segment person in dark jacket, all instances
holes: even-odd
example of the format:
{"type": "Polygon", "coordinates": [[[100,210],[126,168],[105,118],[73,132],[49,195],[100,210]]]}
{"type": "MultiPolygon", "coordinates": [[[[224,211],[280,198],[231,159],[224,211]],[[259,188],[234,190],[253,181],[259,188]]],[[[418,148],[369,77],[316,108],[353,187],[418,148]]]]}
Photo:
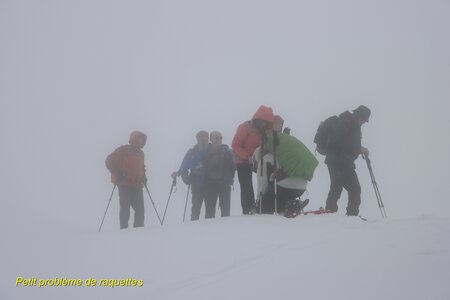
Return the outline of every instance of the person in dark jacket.
{"type": "Polygon", "coordinates": [[[371,113],[370,109],[362,105],[351,112],[347,111],[339,115],[338,121],[332,130],[325,160],[329,171],[330,179],[330,188],[326,202],[326,210],[330,212],[336,212],[338,209],[337,202],[344,188],[348,191],[348,196],[347,215],[356,217],[359,213],[359,208],[361,201],[361,187],[355,169],[355,161],[360,154],[368,156],[369,152],[367,148],[361,146],[361,126],[368,121],[371,113]]]}
{"type": "Polygon", "coordinates": [[[212,131],[210,134],[210,139],[211,143],[206,152],[203,160],[205,168],[206,212],[206,218],[214,218],[215,214],[217,199],[218,198],[222,217],[230,216],[230,208],[231,186],[233,183],[235,171],[236,170],[231,150],[228,146],[222,143],[222,134],[217,131],[212,131]]]}
{"type": "Polygon", "coordinates": [[[204,167],[202,161],[198,161],[198,163],[189,168],[186,168],[187,164],[200,152],[204,150],[208,147],[208,140],[209,136],[208,132],[201,130],[196,135],[197,144],[192,148],[188,150],[183,160],[178,172],[171,173],[173,178],[180,175],[184,183],[191,186],[192,201],[191,218],[192,221],[199,219],[202,205],[205,200],[204,167]]]}
{"type": "Polygon", "coordinates": [[[106,166],[111,173],[111,180],[119,188],[120,216],[120,228],[124,229],[128,228],[128,223],[130,215],[130,206],[134,209],[135,213],[134,218],[134,227],[143,227],[145,216],[143,194],[143,184],[146,184],[147,180],[145,173],[144,153],[141,149],[145,146],[147,137],[143,132],[135,131],[130,134],[129,144],[120,146],[106,158],[106,166]]]}

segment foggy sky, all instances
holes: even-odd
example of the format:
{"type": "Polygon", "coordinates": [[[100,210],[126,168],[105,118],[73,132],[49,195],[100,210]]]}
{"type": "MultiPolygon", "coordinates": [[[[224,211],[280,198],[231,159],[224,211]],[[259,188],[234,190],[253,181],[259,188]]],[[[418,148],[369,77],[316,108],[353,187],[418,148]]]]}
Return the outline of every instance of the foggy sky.
{"type": "MultiPolygon", "coordinates": [[[[199,1],[2,1],[0,5],[0,129],[2,139],[0,181],[0,231],[16,233],[53,230],[92,231],[98,228],[112,188],[104,162],[105,157],[121,144],[127,144],[130,131],[140,130],[149,135],[145,151],[150,190],[159,210],[163,211],[171,184],[170,173],[177,169],[187,149],[195,143],[194,135],[200,129],[222,131],[225,144],[230,144],[237,126],[250,118],[261,104],[270,106],[285,119],[285,125],[312,150],[314,133],[321,120],[363,104],[372,109],[371,121],[363,126],[363,145],[369,148],[376,178],[389,218],[402,218],[424,214],[450,216],[450,206],[447,192],[450,145],[448,140],[450,84],[450,1],[330,1],[199,1]]],[[[359,158],[356,168],[363,188],[361,214],[370,218],[381,218],[365,163],[359,158]]],[[[324,205],[330,179],[321,156],[320,164],[308,189],[311,209],[324,205]]],[[[181,223],[187,187],[180,182],[171,200],[167,218],[168,223],[181,223]]],[[[118,203],[116,194],[104,225],[105,230],[116,230],[118,226],[118,203]]],[[[241,214],[238,179],[232,194],[232,215],[241,214]]],[[[146,199],[147,226],[158,226],[152,209],[146,199]]],[[[345,210],[348,195],[344,192],[339,203],[340,211],[345,210]]]]}

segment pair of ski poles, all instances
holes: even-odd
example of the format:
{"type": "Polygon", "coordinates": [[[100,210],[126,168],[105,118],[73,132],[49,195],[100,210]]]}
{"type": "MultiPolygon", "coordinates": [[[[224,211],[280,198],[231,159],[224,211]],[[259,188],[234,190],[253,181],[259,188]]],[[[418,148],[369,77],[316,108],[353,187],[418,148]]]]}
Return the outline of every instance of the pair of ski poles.
{"type": "MultiPolygon", "coordinates": [[[[166,205],[163,216],[163,218],[161,219],[155,204],[148,188],[146,182],[144,185],[151,202],[156,214],[161,226],[163,226],[163,225],[167,211],[170,199],[173,193],[173,191],[176,186],[176,178],[174,178],[171,186],[169,196],[167,200],[166,205]]],[[[114,185],[103,217],[99,228],[98,232],[100,232],[106,216],[108,210],[115,190],[117,185],[114,185]]]]}
{"type": "MultiPolygon", "coordinates": [[[[264,167],[264,157],[265,153],[264,149],[264,145],[267,138],[267,137],[264,131],[261,136],[262,136],[262,144],[260,152],[260,161],[257,163],[260,164],[260,176],[263,177],[264,167]]],[[[275,171],[277,168],[277,153],[276,149],[279,144],[279,140],[278,136],[276,132],[273,132],[273,170],[275,171]]],[[[274,215],[278,215],[278,198],[277,183],[277,179],[278,178],[274,177],[274,183],[273,181],[274,187],[274,215]]],[[[259,193],[259,198],[257,202],[259,207],[259,214],[262,214],[262,212],[263,192],[261,190],[259,193]]],[[[267,168],[265,172],[268,172],[267,168]]]]}

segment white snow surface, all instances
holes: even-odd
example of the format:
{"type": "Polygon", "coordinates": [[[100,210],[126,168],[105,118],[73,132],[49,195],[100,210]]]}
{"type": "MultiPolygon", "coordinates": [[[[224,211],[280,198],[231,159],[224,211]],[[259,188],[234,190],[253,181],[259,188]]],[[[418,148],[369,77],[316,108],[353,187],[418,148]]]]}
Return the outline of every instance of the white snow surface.
{"type": "Polygon", "coordinates": [[[93,231],[32,235],[18,235],[12,240],[3,241],[0,278],[0,299],[111,299],[259,299],[432,299],[450,299],[450,218],[424,215],[406,219],[373,220],[363,221],[358,218],[335,214],[298,216],[295,220],[273,215],[235,216],[160,226],[154,225],[139,229],[93,231]],[[15,286],[17,277],[42,279],[63,278],[125,279],[130,278],[143,280],[143,287],[103,286],[59,287],[15,286]]]}

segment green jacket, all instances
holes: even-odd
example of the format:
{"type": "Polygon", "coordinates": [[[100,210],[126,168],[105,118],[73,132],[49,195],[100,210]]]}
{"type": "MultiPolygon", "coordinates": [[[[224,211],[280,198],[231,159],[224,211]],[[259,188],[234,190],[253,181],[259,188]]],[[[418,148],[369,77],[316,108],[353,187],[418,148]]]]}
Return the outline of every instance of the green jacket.
{"type": "MultiPolygon", "coordinates": [[[[299,177],[311,181],[315,170],[318,164],[318,161],[310,150],[300,141],[296,138],[290,135],[281,133],[277,133],[279,140],[279,144],[276,148],[276,157],[285,173],[290,177],[299,177]]],[[[273,154],[273,136],[269,134],[264,145],[264,150],[273,154]]]]}

